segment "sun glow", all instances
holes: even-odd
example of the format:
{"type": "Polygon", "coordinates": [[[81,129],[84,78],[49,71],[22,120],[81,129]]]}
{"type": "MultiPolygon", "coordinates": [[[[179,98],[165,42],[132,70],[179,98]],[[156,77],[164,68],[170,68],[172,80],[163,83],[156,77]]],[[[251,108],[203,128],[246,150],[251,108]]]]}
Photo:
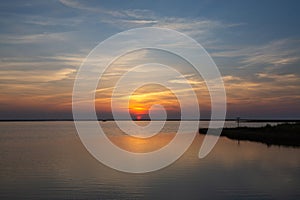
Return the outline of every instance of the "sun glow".
{"type": "Polygon", "coordinates": [[[148,85],[141,87],[134,92],[130,97],[129,104],[129,110],[132,117],[137,120],[148,119],[150,118],[149,113],[150,115],[150,110],[155,112],[156,114],[156,118],[159,118],[164,116],[159,116],[158,112],[159,113],[161,108],[153,107],[155,105],[160,105],[162,106],[164,110],[168,111],[177,110],[179,105],[176,96],[169,90],[159,85],[148,85]]]}
{"type": "Polygon", "coordinates": [[[133,117],[137,120],[142,120],[143,118],[143,116],[147,116],[149,111],[148,110],[147,108],[139,106],[131,106],[129,109],[132,116],[135,116],[133,117]]]}
{"type": "Polygon", "coordinates": [[[134,111],[132,112],[139,114],[137,113],[141,114],[145,114],[147,111],[147,109],[142,107],[134,107],[130,109],[134,111]]]}

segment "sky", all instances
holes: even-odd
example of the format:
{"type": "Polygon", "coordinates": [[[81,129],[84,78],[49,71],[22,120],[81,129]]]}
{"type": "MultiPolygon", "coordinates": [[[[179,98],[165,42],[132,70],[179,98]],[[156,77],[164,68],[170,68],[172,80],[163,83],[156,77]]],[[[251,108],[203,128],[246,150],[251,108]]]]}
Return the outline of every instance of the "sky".
{"type": "MultiPolygon", "coordinates": [[[[134,28],[153,27],[170,28],[181,32],[193,38],[203,46],[214,60],[220,71],[225,85],[227,96],[227,118],[234,118],[238,116],[242,118],[273,119],[300,119],[300,113],[300,24],[299,1],[216,1],[212,0],[196,1],[120,1],[88,1],[66,0],[32,1],[12,1],[0,2],[0,92],[0,119],[72,119],[72,91],[76,74],[83,60],[96,45],[114,34],[134,28]]],[[[110,95],[114,84],[126,66],[132,66],[138,59],[144,61],[166,59],[171,66],[177,65],[196,91],[202,116],[209,119],[210,105],[209,96],[202,79],[191,72],[188,65],[164,53],[144,50],[127,55],[127,58],[117,60],[106,73],[96,92],[96,108],[100,117],[105,118],[110,116],[110,95]]],[[[150,105],[161,103],[167,110],[170,118],[180,115],[179,105],[173,93],[166,88],[159,86],[147,85],[136,90],[131,98],[130,110],[134,113],[135,117],[144,117],[150,105]]],[[[134,72],[142,81],[148,72],[142,70],[134,72]]],[[[168,81],[180,85],[180,77],[170,76],[168,81]]],[[[163,70],[153,66],[150,70],[163,70]]]]}

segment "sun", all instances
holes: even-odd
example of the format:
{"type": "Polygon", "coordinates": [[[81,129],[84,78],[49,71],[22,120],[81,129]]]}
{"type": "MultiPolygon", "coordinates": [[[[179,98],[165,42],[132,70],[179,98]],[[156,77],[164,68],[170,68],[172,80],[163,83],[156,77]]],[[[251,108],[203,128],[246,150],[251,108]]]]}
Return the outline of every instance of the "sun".
{"type": "MultiPolygon", "coordinates": [[[[178,102],[176,97],[172,92],[160,85],[152,84],[148,84],[150,85],[143,86],[134,91],[129,97],[129,102],[130,103],[125,106],[129,109],[130,114],[134,119],[139,120],[147,120],[151,118],[149,111],[154,108],[151,107],[154,105],[162,105],[166,111],[180,110],[180,106],[178,106],[178,102]]],[[[159,116],[156,117],[159,118],[159,116]]]]}
{"type": "Polygon", "coordinates": [[[130,113],[134,116],[136,120],[140,120],[144,117],[143,116],[148,114],[148,109],[145,108],[141,106],[131,106],[130,109],[130,113]]]}
{"type": "Polygon", "coordinates": [[[137,115],[136,118],[137,120],[141,120],[142,118],[142,116],[141,115],[137,115]]]}

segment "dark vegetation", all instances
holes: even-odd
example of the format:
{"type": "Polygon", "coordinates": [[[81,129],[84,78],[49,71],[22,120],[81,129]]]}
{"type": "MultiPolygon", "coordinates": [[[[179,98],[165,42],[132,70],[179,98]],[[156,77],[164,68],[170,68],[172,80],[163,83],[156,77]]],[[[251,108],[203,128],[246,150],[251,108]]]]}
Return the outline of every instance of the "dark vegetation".
{"type": "MultiPolygon", "coordinates": [[[[281,124],[274,126],[269,125],[269,124],[264,127],[255,128],[249,127],[226,128],[223,129],[221,135],[231,139],[236,140],[243,141],[241,140],[259,142],[269,145],[290,146],[296,147],[300,147],[300,123],[298,122],[296,123],[287,123],[281,124]]],[[[199,132],[201,134],[206,134],[208,129],[201,129],[200,127],[199,132]]],[[[213,135],[214,130],[211,130],[213,135]]]]}

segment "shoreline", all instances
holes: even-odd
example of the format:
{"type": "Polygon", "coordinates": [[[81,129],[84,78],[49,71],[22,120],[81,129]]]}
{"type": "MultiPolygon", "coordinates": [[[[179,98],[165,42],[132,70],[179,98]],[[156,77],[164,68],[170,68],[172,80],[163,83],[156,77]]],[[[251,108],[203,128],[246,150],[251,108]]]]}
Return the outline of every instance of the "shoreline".
{"type": "MultiPolygon", "coordinates": [[[[222,130],[221,137],[226,137],[233,140],[258,142],[266,144],[268,146],[274,145],[281,146],[295,147],[300,148],[300,123],[291,124],[285,123],[286,124],[281,124],[273,126],[269,125],[262,127],[245,127],[229,128],[225,128],[222,130]]],[[[199,134],[207,134],[207,128],[199,128],[199,134]]]]}

